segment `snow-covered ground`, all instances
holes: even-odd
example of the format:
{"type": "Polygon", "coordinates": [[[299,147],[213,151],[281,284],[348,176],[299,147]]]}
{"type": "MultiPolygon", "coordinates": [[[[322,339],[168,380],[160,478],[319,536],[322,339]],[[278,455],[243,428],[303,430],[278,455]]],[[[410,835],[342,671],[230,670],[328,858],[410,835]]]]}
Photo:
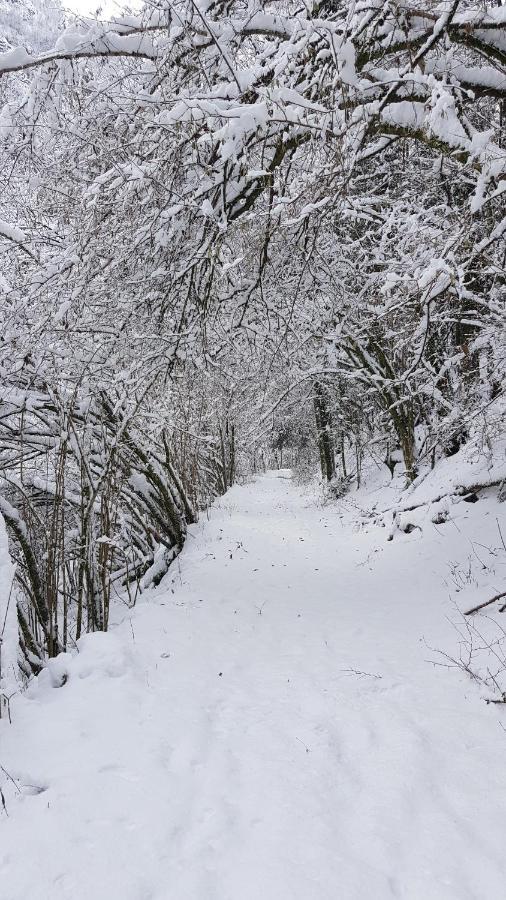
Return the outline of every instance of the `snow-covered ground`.
{"type": "Polygon", "coordinates": [[[501,707],[484,703],[487,690],[456,670],[432,665],[443,658],[428,647],[454,655],[458,643],[456,599],[465,607],[502,589],[505,559],[496,519],[506,528],[504,508],[492,498],[450,505],[446,523],[432,524],[428,510],[409,535],[368,523],[367,508],[388,508],[387,492],[371,488],[324,508],[281,471],[232,489],[194,529],[182,555],[160,587],[133,610],[117,611],[117,624],[108,635],[89,635],[80,642],[79,654],[56,660],[12,705],[12,723],[0,722],[0,783],[6,808],[0,810],[0,895],[3,900],[456,900],[502,900],[506,894],[504,823],[506,819],[506,736],[501,707]]]}

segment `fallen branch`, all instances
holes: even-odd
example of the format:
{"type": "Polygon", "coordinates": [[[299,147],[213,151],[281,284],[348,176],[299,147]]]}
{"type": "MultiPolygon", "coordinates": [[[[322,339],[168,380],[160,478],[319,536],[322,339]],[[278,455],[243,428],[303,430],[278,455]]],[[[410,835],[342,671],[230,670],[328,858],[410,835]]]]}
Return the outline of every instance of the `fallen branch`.
{"type": "Polygon", "coordinates": [[[460,497],[464,498],[469,495],[471,495],[488,488],[502,485],[506,479],[502,478],[488,481],[471,485],[471,486],[458,485],[452,490],[434,497],[409,506],[392,506],[382,510],[372,510],[372,514],[378,516],[394,511],[400,513],[410,512],[418,509],[422,507],[437,503],[449,497],[460,497]]]}
{"type": "MultiPolygon", "coordinates": [[[[490,599],[464,612],[464,615],[467,616],[471,615],[480,610],[490,605],[500,599],[506,596],[506,591],[503,591],[490,599]]],[[[499,611],[502,612],[506,609],[506,604],[501,607],[499,611]]]]}

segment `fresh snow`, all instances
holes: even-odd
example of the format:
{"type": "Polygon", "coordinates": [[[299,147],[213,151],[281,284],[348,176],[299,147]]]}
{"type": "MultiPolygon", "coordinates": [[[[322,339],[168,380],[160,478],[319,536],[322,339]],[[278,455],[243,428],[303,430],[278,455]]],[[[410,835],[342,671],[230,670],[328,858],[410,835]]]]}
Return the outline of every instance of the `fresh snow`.
{"type": "Polygon", "coordinates": [[[109,634],[86,635],[79,643],[79,653],[60,656],[11,703],[12,723],[0,720],[0,784],[6,808],[0,808],[0,894],[3,900],[338,900],[500,900],[505,892],[503,824],[506,816],[505,736],[500,708],[482,702],[486,693],[458,672],[433,665],[439,658],[435,650],[455,653],[457,612],[449,572],[466,567],[478,540],[490,549],[498,544],[497,520],[504,522],[503,508],[491,497],[472,505],[455,498],[448,522],[436,526],[426,518],[410,535],[399,532],[388,542],[388,529],[368,522],[366,508],[388,508],[388,488],[372,487],[324,507],[281,471],[233,488],[192,531],[183,552],[157,590],[146,593],[134,611],[122,606],[109,634]]]}
{"type": "Polygon", "coordinates": [[[19,228],[0,219],[0,237],[4,237],[16,243],[25,243],[27,239],[25,233],[19,228]]]}

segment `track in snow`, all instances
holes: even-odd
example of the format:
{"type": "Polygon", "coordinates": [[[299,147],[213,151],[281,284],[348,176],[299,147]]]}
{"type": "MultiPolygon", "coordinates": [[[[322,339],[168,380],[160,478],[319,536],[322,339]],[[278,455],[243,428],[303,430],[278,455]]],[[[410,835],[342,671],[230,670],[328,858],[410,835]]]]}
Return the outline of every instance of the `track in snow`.
{"type": "Polygon", "coordinates": [[[500,900],[506,895],[503,831],[506,809],[506,736],[472,688],[456,675],[431,666],[425,640],[442,645],[453,633],[446,623],[441,570],[459,536],[418,540],[416,536],[388,544],[380,528],[358,534],[333,509],[321,510],[285,477],[269,476],[233,490],[214,507],[209,520],[195,527],[181,558],[158,591],[125,617],[111,634],[86,637],[78,657],[53,664],[53,683],[66,671],[69,681],[58,689],[51,686],[48,672],[14,706],[14,725],[0,724],[0,761],[22,792],[3,779],[8,816],[0,814],[0,895],[3,900],[268,900],[500,900]]]}

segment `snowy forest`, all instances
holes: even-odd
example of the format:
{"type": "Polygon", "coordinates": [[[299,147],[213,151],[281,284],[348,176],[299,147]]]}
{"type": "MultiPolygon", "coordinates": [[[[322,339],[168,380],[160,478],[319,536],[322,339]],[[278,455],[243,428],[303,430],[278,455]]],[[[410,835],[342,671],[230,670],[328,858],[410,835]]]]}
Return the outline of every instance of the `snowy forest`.
{"type": "Polygon", "coordinates": [[[0,896],[5,899],[142,900],[503,900],[506,871],[499,837],[505,812],[506,632],[500,618],[506,596],[506,425],[506,7],[501,0],[157,0],[90,16],[46,0],[0,0],[0,896]],[[99,851],[76,832],[57,865],[48,847],[68,821],[67,803],[92,823],[100,789],[86,766],[102,744],[128,773],[146,740],[165,746],[160,710],[143,718],[138,654],[182,660],[177,678],[152,672],[180,740],[173,766],[156,772],[142,749],[151,802],[117,789],[121,803],[141,806],[137,828],[156,833],[150,849],[128,837],[120,852],[112,849],[124,827],[113,816],[99,851]],[[344,749],[369,801],[359,801],[316,747],[335,717],[343,716],[344,749]],[[191,716],[192,702],[212,718],[219,709],[218,747],[198,775],[189,762],[207,740],[191,716]],[[152,856],[172,790],[179,791],[165,850],[143,872],[140,860],[152,856]],[[296,703],[275,692],[274,671],[290,688],[298,663],[308,680],[296,703]],[[78,795],[50,785],[62,773],[84,772],[78,795]],[[230,655],[247,668],[226,693],[226,663],[230,655]],[[418,826],[407,816],[401,784],[413,783],[418,826]],[[222,794],[230,777],[243,801],[229,815],[222,794]],[[346,837],[325,806],[328,791],[334,810],[345,805],[346,837]],[[275,736],[292,702],[293,737],[275,736]],[[440,782],[429,771],[430,745],[441,755],[440,782]],[[381,791],[366,762],[372,753],[387,786],[381,791]],[[259,686],[247,658],[263,661],[266,682],[259,686]],[[368,703],[376,742],[368,743],[362,710],[368,703]],[[78,872],[89,852],[96,865],[88,883],[78,872]],[[89,754],[78,738],[96,720],[89,754]],[[343,702],[331,713],[321,698],[341,693],[343,702]],[[399,699],[395,691],[405,678],[413,695],[399,699]],[[248,638],[233,637],[248,615],[248,638]],[[96,687],[83,695],[89,667],[96,687]],[[113,676],[133,681],[122,693],[113,676]],[[259,815],[267,830],[250,834],[259,815]],[[477,781],[463,788],[464,771],[477,781]]]}

